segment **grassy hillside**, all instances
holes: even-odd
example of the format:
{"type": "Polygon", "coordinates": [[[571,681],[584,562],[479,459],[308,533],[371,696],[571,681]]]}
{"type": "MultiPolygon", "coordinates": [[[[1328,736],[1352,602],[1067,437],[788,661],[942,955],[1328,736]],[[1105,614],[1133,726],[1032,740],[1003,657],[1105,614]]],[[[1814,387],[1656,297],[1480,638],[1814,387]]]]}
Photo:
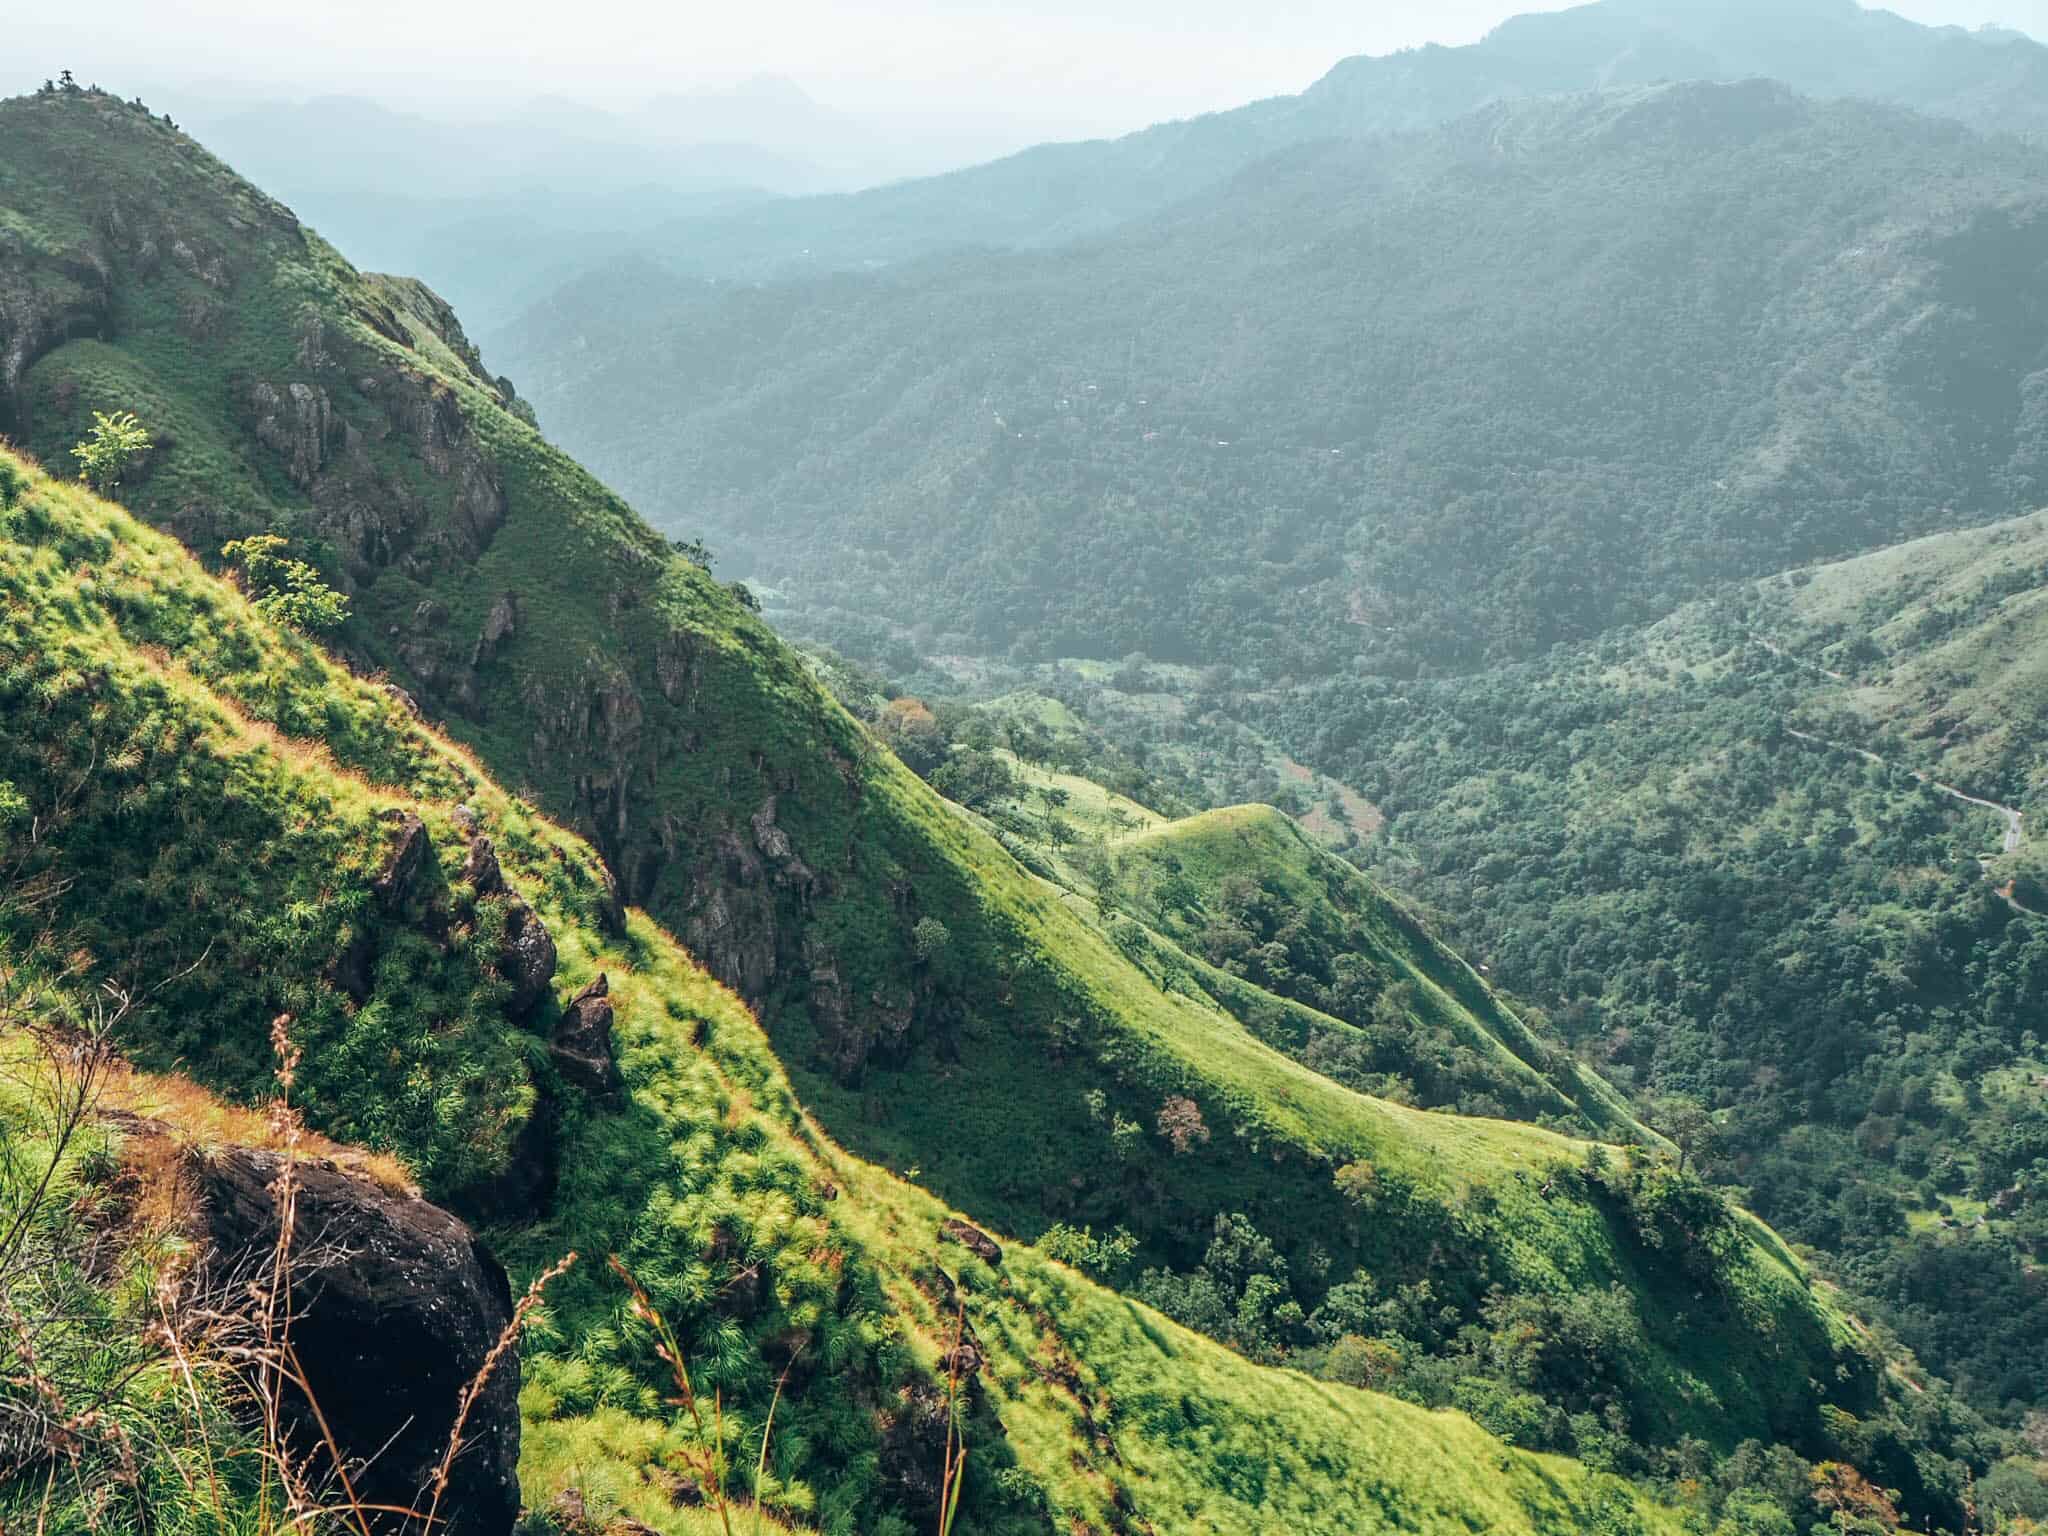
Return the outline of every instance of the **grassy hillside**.
{"type": "Polygon", "coordinates": [[[1658,617],[1716,585],[2021,510],[2048,479],[2033,390],[2044,320],[2029,296],[2048,253],[2043,152],[1863,102],[1818,103],[1754,82],[1641,88],[1500,104],[1395,141],[1302,146],[1150,218],[1054,251],[960,253],[859,275],[753,285],[586,280],[502,348],[553,432],[669,529],[706,536],[778,593],[777,620],[859,655],[882,620],[930,654],[1127,657],[1237,666],[1269,679],[1359,669],[1391,676],[1465,669],[1658,617]]]}
{"type": "MultiPolygon", "coordinates": [[[[1297,948],[1313,955],[1316,946],[1359,956],[1375,969],[1379,997],[1397,996],[1403,1013],[1425,1028],[1451,1036],[1519,1099],[1550,1100],[1550,1113],[1573,1113],[1610,1139],[1631,1139],[1645,1134],[1611,1086],[1537,1036],[1498,999],[1478,974],[1351,866],[1317,847],[1295,823],[1267,806],[1217,812],[1132,837],[1112,851],[1115,897],[1186,947],[1195,948],[1225,924],[1218,948],[1230,950],[1229,919],[1272,915],[1297,948]]],[[[1263,938],[1263,931],[1245,930],[1249,939],[1263,938]]],[[[1382,1030],[1394,1021],[1375,1017],[1382,1030]]]]}
{"type": "MultiPolygon", "coordinates": [[[[934,1243],[942,1205],[833,1146],[801,1108],[755,1019],[647,917],[611,918],[595,852],[490,780],[463,749],[417,724],[384,689],[354,679],[127,515],[1,456],[0,774],[9,878],[0,902],[10,1001],[31,993],[53,1014],[101,979],[125,982],[138,1003],[122,1034],[144,1063],[176,1064],[239,1099],[268,1093],[268,1018],[283,1009],[307,1055],[297,1097],[317,1127],[395,1155],[444,1196],[543,1158],[554,1169],[552,1194],[494,1236],[522,1280],[566,1250],[623,1253],[690,1345],[699,1391],[720,1391],[730,1441],[752,1447],[790,1359],[765,1477],[736,1455],[741,1481],[781,1518],[838,1531],[908,1530],[932,1470],[912,1424],[940,1389],[934,1361],[952,1326],[937,1265],[954,1274],[988,1365],[966,1425],[975,1452],[964,1521],[969,1530],[1111,1529],[1130,1519],[1186,1531],[1486,1528],[1562,1534],[1606,1518],[1649,1533],[1680,1527],[1613,1479],[1507,1449],[1461,1419],[1253,1365],[1017,1246],[994,1268],[934,1243]],[[589,1091],[546,1048],[565,997],[601,972],[610,979],[623,1098],[589,1091]],[[517,1020],[501,937],[519,901],[552,933],[560,967],[535,1014],[517,1020]],[[406,879],[390,881],[401,838],[393,812],[417,816],[431,846],[406,879]],[[475,874],[482,839],[494,845],[502,884],[475,874]],[[357,952],[359,997],[333,965],[357,952]]],[[[664,1406],[651,1343],[600,1266],[587,1262],[550,1292],[551,1326],[527,1352],[523,1484],[534,1509],[575,1486],[602,1520],[618,1512],[676,1534],[714,1529],[709,1511],[678,1509],[664,1480],[690,1437],[664,1406]]],[[[202,1141],[237,1133],[232,1115],[196,1113],[191,1094],[141,1083],[122,1100],[202,1141]]],[[[122,1408],[147,1415],[169,1367],[138,1375],[122,1408]]],[[[82,1149],[66,1166],[83,1199],[103,1165],[82,1149]]]]}
{"type": "Polygon", "coordinates": [[[1749,623],[1815,672],[1816,706],[1850,712],[1858,739],[1882,747],[1907,766],[1931,769],[1972,793],[2026,810],[2048,791],[2048,760],[2040,751],[2048,716],[2048,650],[2041,637],[2048,620],[2048,515],[2035,514],[1980,529],[1943,534],[1830,566],[1799,572],[1757,587],[1749,623]]]}
{"type": "MultiPolygon", "coordinates": [[[[0,199],[17,240],[0,263],[8,354],[25,362],[6,420],[55,463],[95,409],[135,408],[160,434],[123,497],[204,553],[230,534],[275,527],[350,592],[354,614],[337,643],[362,672],[389,677],[475,757],[454,769],[372,689],[350,688],[345,707],[292,686],[295,668],[214,615],[217,596],[143,604],[119,699],[153,701],[147,645],[171,654],[165,690],[198,677],[286,736],[337,729],[336,762],[414,799],[435,847],[457,846],[452,800],[487,773],[588,840],[600,863],[510,807],[500,843],[529,837],[578,933],[614,924],[601,960],[564,938],[564,981],[656,964],[615,934],[617,900],[646,909],[717,978],[759,1006],[777,1058],[824,1134],[1006,1232],[1127,1228],[1149,1294],[1263,1357],[1306,1356],[1362,1332],[1395,1335],[1424,1401],[1465,1403],[1528,1446],[1584,1448],[1620,1435],[1612,1463],[1646,1471],[1688,1436],[1721,1451],[1750,1436],[1835,1453],[1823,1402],[1860,1414],[1880,1406],[1869,1363],[1777,1242],[1656,1159],[1629,1160],[1526,1125],[1424,1112],[1352,1092],[1264,1043],[1199,989],[1173,991],[878,746],[752,613],[532,430],[432,295],[415,283],[364,276],[170,128],[111,98],[80,93],[0,104],[9,149],[0,199]],[[1571,1345],[1530,1353],[1520,1307],[1556,1324],[1571,1345]],[[1234,1269],[1222,1233],[1257,1257],[1234,1269]],[[96,187],[97,212],[66,193],[96,187]]],[[[232,956],[237,992],[170,1016],[161,1045],[247,1092],[262,1075],[261,1031],[281,1006],[298,1014],[328,1066],[309,1088],[342,1135],[411,1148],[432,1188],[481,1210],[533,1200],[537,1178],[521,1142],[543,1095],[530,1037],[505,1019],[486,957],[456,941],[462,897],[425,876],[420,914],[322,894],[329,870],[369,879],[390,834],[360,786],[319,817],[282,815],[280,785],[257,794],[240,842],[166,843],[162,866],[105,795],[71,835],[119,878],[64,887],[62,914],[110,964],[137,965],[110,937],[132,913],[167,1001],[232,956]],[[305,837],[319,860],[271,888],[272,846],[305,837]],[[368,992],[351,959],[360,931],[383,961],[368,992]],[[278,946],[300,956],[313,982],[268,958],[278,946]],[[236,926],[217,940],[207,921],[225,900],[236,926]],[[388,982],[429,1011],[380,997],[388,982]]],[[[106,531],[78,512],[34,564],[16,686],[70,723],[92,719],[96,669],[67,616],[133,578],[106,531]]],[[[655,1242],[669,1213],[655,1170],[681,1156],[713,1186],[754,1176],[719,1130],[679,1152],[661,1121],[597,1121],[589,1151],[564,1144],[556,1210],[655,1242]]],[[[120,704],[95,734],[40,731],[9,773],[42,816],[87,769],[145,806],[177,781],[138,773],[156,736],[144,703],[120,704]]],[[[811,1298],[831,1290],[797,1227],[816,1207],[781,1185],[775,1249],[811,1298]]],[[[817,1497],[883,1498],[843,1433],[818,1432],[836,1469],[817,1497]]],[[[562,1393],[579,1406],[624,1385],[598,1361],[562,1393]]],[[[239,816],[238,758],[221,757],[206,793],[239,816]]],[[[699,1254],[715,1248],[710,1205],[676,1215],[699,1254]]],[[[856,1371],[822,1415],[845,1426],[864,1387],[856,1371]]],[[[677,1261],[673,1294],[699,1296],[702,1269],[677,1261]]],[[[735,1370],[756,1390],[773,1384],[752,1356],[735,1370]]]]}
{"type": "MultiPolygon", "coordinates": [[[[1655,1143],[1612,1087],[1521,1022],[1471,967],[1431,936],[1411,912],[1314,841],[1304,826],[1271,807],[1251,804],[1174,822],[1087,779],[998,752],[1008,782],[996,793],[975,796],[975,813],[1025,865],[1071,894],[1068,909],[1092,923],[1165,991],[1209,998],[1264,1042],[1352,1088],[1424,1107],[1538,1122],[1555,1129],[1625,1142],[1655,1143]]],[[[948,752],[956,768],[977,758],[975,747],[948,752]]],[[[1017,702],[1006,698],[987,707],[1007,715],[1017,702]]]]}

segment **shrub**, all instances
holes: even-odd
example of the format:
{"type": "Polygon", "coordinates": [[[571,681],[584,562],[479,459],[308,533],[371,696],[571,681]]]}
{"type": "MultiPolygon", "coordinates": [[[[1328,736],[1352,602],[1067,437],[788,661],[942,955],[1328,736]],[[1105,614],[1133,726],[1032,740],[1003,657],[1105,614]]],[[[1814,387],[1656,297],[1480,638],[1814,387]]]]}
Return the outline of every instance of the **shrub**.
{"type": "Polygon", "coordinates": [[[70,450],[80,465],[80,479],[101,496],[111,496],[136,457],[153,446],[150,436],[133,412],[105,413],[94,411],[94,424],[86,439],[70,450]]]}
{"type": "Polygon", "coordinates": [[[289,541],[273,533],[231,542],[222,548],[222,556],[236,566],[257,610],[273,621],[305,634],[324,634],[339,627],[348,617],[349,599],[326,584],[314,567],[284,555],[289,541]]]}
{"type": "Polygon", "coordinates": [[[940,959],[949,951],[952,942],[950,931],[938,918],[928,916],[919,920],[914,928],[912,937],[914,954],[919,963],[929,965],[940,959]]]}

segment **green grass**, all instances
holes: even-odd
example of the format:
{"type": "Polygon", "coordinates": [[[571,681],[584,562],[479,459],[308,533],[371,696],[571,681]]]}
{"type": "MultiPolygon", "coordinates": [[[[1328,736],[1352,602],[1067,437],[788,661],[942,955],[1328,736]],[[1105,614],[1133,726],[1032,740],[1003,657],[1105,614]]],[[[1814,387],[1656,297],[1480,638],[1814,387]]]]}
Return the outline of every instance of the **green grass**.
{"type": "MultiPolygon", "coordinates": [[[[495,841],[507,875],[558,939],[561,994],[602,971],[611,978],[628,1103],[611,1112],[559,1087],[561,1184],[548,1216],[490,1234],[522,1279],[573,1246],[587,1259],[554,1289],[525,1361],[523,1490],[537,1508],[566,1486],[674,1536],[708,1530],[705,1512],[677,1509],[663,1480],[691,1441],[667,1406],[650,1342],[593,1256],[621,1252],[687,1342],[700,1390],[718,1393],[743,1492],[782,1522],[846,1532],[909,1530],[877,1438],[915,1392],[936,1390],[935,1358],[949,1326],[938,1264],[955,1271],[990,1362],[985,1395],[966,1417],[970,1461],[962,1527],[979,1533],[1113,1525],[1121,1508],[1166,1531],[1470,1530],[1550,1536],[1586,1530],[1677,1531],[1678,1522],[1621,1483],[1505,1447],[1463,1420],[1253,1365],[1017,1245],[996,1272],[933,1243],[943,1204],[834,1145],[808,1115],[756,1019],[645,915],[607,937],[593,852],[485,776],[463,750],[412,721],[389,696],[268,623],[171,543],[78,489],[17,470],[27,489],[5,516],[0,779],[34,825],[37,850],[6,902],[5,940],[100,975],[156,984],[188,964],[175,992],[152,990],[127,1039],[144,1058],[171,1057],[233,1097],[260,1098],[268,1012],[289,1005],[309,1039],[304,1106],[319,1127],[399,1154],[441,1193],[500,1164],[548,1069],[530,1034],[494,1015],[503,989],[452,870],[464,839],[453,812],[466,804],[495,841]],[[366,896],[388,838],[376,813],[403,806],[427,821],[444,871],[399,913],[371,917],[366,896]],[[345,924],[375,922],[385,951],[369,1003],[345,1005],[321,975],[345,924]],[[759,1485],[751,1473],[780,1366],[798,1349],[759,1485]],[[441,1062],[484,1070],[498,1119],[441,1062]],[[37,875],[101,874],[60,888],[37,875]]],[[[1479,1159],[1568,1147],[1499,1128],[1387,1110],[1390,1123],[1479,1159]]],[[[1254,1051],[1248,1058],[1310,1090],[1310,1075],[1254,1051]]],[[[7,827],[10,857],[26,851],[20,814],[7,827]]]]}
{"type": "Polygon", "coordinates": [[[1836,681],[1808,671],[1815,694],[1865,727],[1880,751],[1914,767],[1933,769],[1968,792],[2021,805],[2048,788],[2048,769],[2036,749],[2048,700],[2048,513],[2038,513],[1981,528],[1948,533],[1766,582],[1754,590],[1754,627],[1810,666],[1842,674],[1836,681]]]}

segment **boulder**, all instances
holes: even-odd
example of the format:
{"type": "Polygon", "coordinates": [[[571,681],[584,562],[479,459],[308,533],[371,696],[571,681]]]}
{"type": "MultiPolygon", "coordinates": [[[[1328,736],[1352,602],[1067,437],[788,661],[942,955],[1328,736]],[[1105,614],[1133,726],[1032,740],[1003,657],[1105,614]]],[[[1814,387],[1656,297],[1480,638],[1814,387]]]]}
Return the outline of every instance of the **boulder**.
{"type": "Polygon", "coordinates": [[[614,1097],[623,1091],[623,1080],[615,1060],[613,1044],[614,1009],[608,995],[608,977],[602,974],[567,1003],[550,1040],[551,1055],[564,1080],[599,1097],[614,1097]]]}
{"type": "Polygon", "coordinates": [[[430,839],[424,824],[416,814],[405,811],[388,813],[396,819],[397,839],[384,869],[371,883],[371,890],[387,908],[394,910],[403,906],[411,893],[414,882],[431,849],[430,839]]]}
{"type": "MultiPolygon", "coordinates": [[[[514,896],[507,907],[503,937],[498,956],[499,969],[514,990],[504,1009],[507,1015],[517,1022],[525,1021],[548,994],[557,966],[557,949],[548,929],[526,901],[514,896]]],[[[605,1021],[605,1043],[609,1050],[609,1011],[605,1021]]]]}
{"type": "Polygon", "coordinates": [[[470,843],[462,871],[462,877],[479,896],[491,896],[503,893],[507,889],[493,842],[488,836],[475,835],[470,843]]]}
{"type": "MultiPolygon", "coordinates": [[[[424,1200],[386,1190],[327,1161],[301,1158],[296,1166],[292,1347],[362,1503],[421,1509],[454,1425],[461,1398],[510,1322],[513,1304],[505,1272],[462,1221],[424,1200]]],[[[441,1510],[440,1536],[508,1536],[519,1514],[520,1370],[515,1352],[500,1360],[471,1411],[441,1510]]],[[[260,1271],[278,1242],[280,1154],[233,1147],[197,1161],[194,1180],[208,1249],[198,1283],[222,1285],[260,1271]]],[[[329,1461],[309,1404],[296,1394],[287,1403],[287,1433],[317,1474],[329,1461]]],[[[419,1523],[372,1515],[371,1536],[399,1536],[419,1523]]]]}
{"type": "Polygon", "coordinates": [[[966,1222],[956,1218],[948,1218],[940,1224],[939,1237],[940,1242],[960,1245],[992,1267],[1002,1263],[1002,1249],[992,1238],[966,1222]]]}

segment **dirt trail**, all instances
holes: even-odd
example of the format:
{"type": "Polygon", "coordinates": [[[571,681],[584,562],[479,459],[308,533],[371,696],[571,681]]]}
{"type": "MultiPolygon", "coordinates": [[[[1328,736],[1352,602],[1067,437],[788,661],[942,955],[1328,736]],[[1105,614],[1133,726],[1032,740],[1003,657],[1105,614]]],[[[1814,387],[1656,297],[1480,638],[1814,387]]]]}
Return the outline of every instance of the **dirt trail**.
{"type": "MultiPolygon", "coordinates": [[[[1941,782],[1924,772],[1908,770],[1916,781],[1962,803],[1999,814],[2005,822],[2003,854],[2009,856],[2017,852],[2025,840],[2025,816],[2020,810],[1971,795],[1953,786],[1941,782]]],[[[1828,749],[1850,753],[1890,771],[1894,765],[1876,753],[1844,743],[1830,741],[1815,735],[1787,727],[1787,734],[1799,740],[1828,749]]],[[[1997,892],[2015,912],[2029,916],[2045,916],[2019,903],[2009,885],[1997,892]]],[[[1995,860],[1987,857],[1981,861],[1988,875],[1995,860]]]]}
{"type": "MultiPolygon", "coordinates": [[[[2021,810],[1972,795],[1938,780],[1924,772],[1909,770],[1916,781],[1964,804],[1997,813],[2005,823],[2003,855],[2008,857],[2019,851],[2025,840],[2025,816],[2021,810]]],[[[1795,655],[1756,630],[1744,630],[1751,640],[1775,657],[1842,684],[1851,681],[1845,675],[1795,655]]],[[[1895,766],[1873,751],[1832,741],[1787,727],[1788,734],[1799,740],[1834,750],[1849,752],[1888,770],[1895,766]]],[[[2021,905],[2013,895],[2013,886],[2009,884],[1997,892],[2016,913],[2037,917],[2048,916],[2021,905]]],[[[1981,861],[1988,877],[1995,861],[1987,857],[1981,861]]]]}

